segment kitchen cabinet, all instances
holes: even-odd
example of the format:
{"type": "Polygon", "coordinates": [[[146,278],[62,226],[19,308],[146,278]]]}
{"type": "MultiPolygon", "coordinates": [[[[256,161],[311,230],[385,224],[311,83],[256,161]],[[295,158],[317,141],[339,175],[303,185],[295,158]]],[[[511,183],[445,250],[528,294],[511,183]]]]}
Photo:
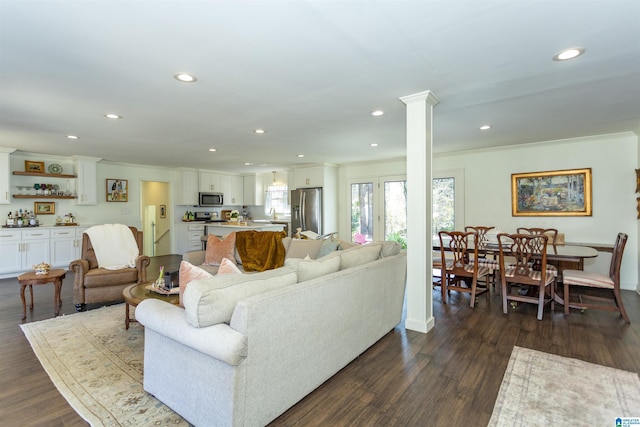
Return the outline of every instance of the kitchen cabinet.
{"type": "Polygon", "coordinates": [[[198,192],[199,188],[197,171],[193,170],[181,169],[178,173],[178,179],[177,179],[175,192],[176,196],[176,205],[183,205],[194,206],[198,205],[198,192]]]}
{"type": "Polygon", "coordinates": [[[97,158],[80,156],[74,156],[77,176],[77,205],[98,205],[97,190],[97,162],[102,159],[97,158]]]}
{"type": "Polygon", "coordinates": [[[22,245],[21,230],[15,229],[0,229],[0,255],[0,274],[21,271],[22,267],[22,245]]]}
{"type": "Polygon", "coordinates": [[[187,245],[187,251],[197,251],[202,250],[202,246],[203,247],[201,238],[204,234],[205,230],[205,223],[200,224],[188,224],[187,245]]]}
{"type": "Polygon", "coordinates": [[[263,179],[261,175],[253,175],[249,176],[243,176],[243,191],[244,205],[257,206],[264,205],[264,200],[265,190],[263,186],[263,179]]]}
{"type": "Polygon", "coordinates": [[[2,147],[0,147],[0,204],[11,204],[10,195],[10,177],[9,173],[10,169],[10,151],[3,151],[2,147]]]}
{"type": "Polygon", "coordinates": [[[222,188],[221,181],[222,175],[210,172],[201,171],[199,174],[199,192],[222,192],[222,188]]]}
{"type": "Polygon", "coordinates": [[[20,272],[33,269],[33,265],[43,262],[50,263],[50,252],[49,248],[50,232],[48,229],[40,229],[35,227],[24,229],[2,229],[0,232],[0,251],[3,255],[0,259],[0,274],[16,272],[20,272]]]}
{"type": "Polygon", "coordinates": [[[322,187],[324,182],[324,166],[318,166],[316,167],[311,167],[299,168],[294,170],[294,182],[295,188],[322,187]]]}
{"type": "Polygon", "coordinates": [[[244,204],[244,198],[243,194],[244,190],[244,185],[242,176],[224,175],[223,174],[221,183],[222,191],[224,198],[224,205],[240,206],[244,204]]]}
{"type": "Polygon", "coordinates": [[[81,254],[82,235],[86,228],[59,227],[59,228],[51,230],[50,245],[50,263],[53,268],[59,267],[63,268],[67,268],[72,261],[80,258],[81,254]]]}

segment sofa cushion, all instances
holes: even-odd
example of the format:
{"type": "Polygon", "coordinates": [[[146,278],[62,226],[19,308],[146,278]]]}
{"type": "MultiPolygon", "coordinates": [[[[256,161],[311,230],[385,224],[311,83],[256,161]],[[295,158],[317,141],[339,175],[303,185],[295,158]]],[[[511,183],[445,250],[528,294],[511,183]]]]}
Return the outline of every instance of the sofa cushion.
{"type": "Polygon", "coordinates": [[[381,245],[375,244],[368,244],[355,247],[340,252],[341,265],[340,269],[342,270],[371,262],[379,258],[381,249],[381,245]]]}
{"type": "Polygon", "coordinates": [[[222,262],[220,264],[219,268],[217,272],[218,275],[231,274],[242,274],[242,272],[237,266],[234,262],[226,258],[223,258],[222,262]]]}
{"type": "Polygon", "coordinates": [[[222,240],[216,236],[211,234],[208,235],[204,264],[210,265],[219,266],[223,258],[227,258],[235,261],[235,257],[234,253],[235,249],[235,239],[236,237],[235,232],[230,233],[222,240]]]}
{"type": "Polygon", "coordinates": [[[193,327],[204,327],[220,323],[228,323],[238,301],[277,288],[297,283],[297,273],[289,268],[283,267],[281,268],[249,275],[239,275],[235,274],[219,275],[207,279],[192,281],[185,290],[183,298],[187,320],[193,327]]]}
{"type": "Polygon", "coordinates": [[[128,268],[117,270],[110,270],[102,268],[94,268],[96,269],[91,269],[85,274],[83,286],[86,288],[92,288],[130,283],[132,284],[137,282],[138,278],[138,272],[136,268],[128,268]]]}
{"type": "Polygon", "coordinates": [[[291,239],[286,256],[286,258],[304,258],[308,255],[313,259],[317,258],[317,255],[323,243],[323,240],[297,239],[291,239]]]}
{"type": "Polygon", "coordinates": [[[213,276],[213,275],[199,267],[195,266],[190,263],[186,261],[181,261],[180,265],[179,274],[179,305],[184,308],[183,299],[183,294],[187,286],[190,282],[194,280],[205,279],[213,276]]]}
{"type": "Polygon", "coordinates": [[[285,265],[298,273],[298,283],[336,272],[340,270],[341,261],[339,257],[331,257],[317,260],[311,260],[292,258],[285,261],[285,265]]]}

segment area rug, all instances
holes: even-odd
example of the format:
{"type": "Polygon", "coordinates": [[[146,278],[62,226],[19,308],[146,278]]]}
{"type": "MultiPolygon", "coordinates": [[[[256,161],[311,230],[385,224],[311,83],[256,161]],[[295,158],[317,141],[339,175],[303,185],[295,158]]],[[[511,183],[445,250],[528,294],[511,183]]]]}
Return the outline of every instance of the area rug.
{"type": "Polygon", "coordinates": [[[499,392],[489,426],[616,426],[617,418],[640,417],[640,380],[638,374],[577,360],[519,347],[514,347],[499,392]]]}
{"type": "Polygon", "coordinates": [[[124,330],[124,303],[94,310],[21,325],[23,331],[42,365],[57,388],[78,414],[93,426],[120,426],[157,425],[188,426],[189,424],[165,405],[143,390],[143,351],[144,334],[142,326],[134,323],[128,330],[124,330]]]}

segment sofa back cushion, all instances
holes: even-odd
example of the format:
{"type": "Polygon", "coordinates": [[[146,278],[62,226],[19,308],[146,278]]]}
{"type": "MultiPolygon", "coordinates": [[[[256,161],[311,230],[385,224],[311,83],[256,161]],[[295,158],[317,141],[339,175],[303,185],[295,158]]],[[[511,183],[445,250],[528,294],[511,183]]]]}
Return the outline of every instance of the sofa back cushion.
{"type": "Polygon", "coordinates": [[[188,322],[195,327],[204,327],[220,323],[228,323],[238,301],[277,288],[297,283],[297,273],[289,268],[283,267],[281,268],[249,275],[240,275],[236,274],[218,275],[207,279],[192,281],[184,292],[183,301],[188,322]]]}
{"type": "Polygon", "coordinates": [[[295,258],[290,258],[285,261],[285,266],[288,267],[297,272],[298,282],[302,282],[339,271],[341,262],[339,257],[330,257],[319,260],[311,260],[295,258]]]}
{"type": "Polygon", "coordinates": [[[340,252],[341,265],[340,268],[342,270],[364,264],[376,260],[380,257],[381,245],[373,244],[369,244],[348,249],[340,252]]]}
{"type": "Polygon", "coordinates": [[[315,259],[323,243],[323,240],[299,239],[291,239],[288,248],[286,255],[286,259],[291,258],[299,258],[304,259],[308,254],[311,259],[315,259]]]}

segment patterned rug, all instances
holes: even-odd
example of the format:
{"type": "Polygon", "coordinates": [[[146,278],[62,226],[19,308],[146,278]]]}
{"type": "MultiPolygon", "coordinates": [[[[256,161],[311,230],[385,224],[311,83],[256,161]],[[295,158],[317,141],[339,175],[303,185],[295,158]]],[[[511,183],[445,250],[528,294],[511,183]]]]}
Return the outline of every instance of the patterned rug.
{"type": "Polygon", "coordinates": [[[162,403],[144,391],[142,387],[144,335],[142,325],[133,323],[128,331],[124,329],[124,303],[38,322],[20,325],[42,365],[57,388],[79,415],[93,426],[156,425],[189,426],[187,422],[162,403]]]}
{"type": "Polygon", "coordinates": [[[496,402],[489,426],[617,426],[616,419],[628,417],[640,418],[640,380],[638,374],[524,348],[514,347],[496,402]]]}

